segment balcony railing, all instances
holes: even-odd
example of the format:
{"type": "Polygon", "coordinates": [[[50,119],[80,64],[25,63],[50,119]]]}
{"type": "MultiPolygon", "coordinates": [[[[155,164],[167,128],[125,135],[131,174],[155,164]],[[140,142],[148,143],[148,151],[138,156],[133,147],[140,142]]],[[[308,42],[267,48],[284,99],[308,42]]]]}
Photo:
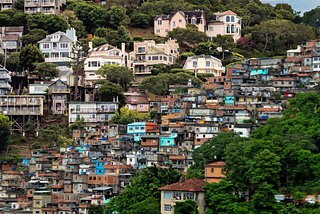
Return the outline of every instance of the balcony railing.
{"type": "MultiPolygon", "coordinates": [[[[52,58],[45,58],[45,61],[48,62],[59,62],[70,61],[71,59],[67,57],[56,57],[52,58]]],[[[54,48],[53,49],[53,50],[57,50],[57,47],[56,47],[54,48]]],[[[49,14],[49,11],[48,12],[49,14]]]]}
{"type": "MultiPolygon", "coordinates": [[[[12,0],[0,0],[0,3],[12,3],[12,0]]],[[[9,9],[9,8],[8,7],[8,9],[9,9]]]]}
{"type": "Polygon", "coordinates": [[[80,113],[111,113],[117,111],[117,109],[101,109],[97,108],[99,109],[93,108],[84,108],[80,109],[71,109],[71,113],[77,114],[80,113]]]}
{"type": "Polygon", "coordinates": [[[1,83],[0,86],[0,88],[11,88],[11,85],[7,83],[1,83]]]}

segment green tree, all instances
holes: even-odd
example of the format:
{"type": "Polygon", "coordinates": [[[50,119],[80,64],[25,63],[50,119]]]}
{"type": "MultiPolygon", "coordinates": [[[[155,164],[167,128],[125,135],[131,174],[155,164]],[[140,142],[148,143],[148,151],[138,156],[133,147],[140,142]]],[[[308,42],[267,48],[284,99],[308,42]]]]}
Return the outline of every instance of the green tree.
{"type": "Polygon", "coordinates": [[[26,18],[29,26],[30,30],[35,29],[41,29],[48,32],[50,34],[59,31],[65,32],[68,28],[68,24],[66,20],[62,17],[57,15],[50,15],[50,16],[42,14],[32,13],[34,14],[28,14],[26,18]]]}
{"type": "Polygon", "coordinates": [[[126,27],[121,25],[121,26],[118,27],[118,33],[117,31],[118,36],[117,41],[117,47],[121,47],[121,43],[125,43],[126,45],[127,46],[128,46],[131,39],[131,37],[130,32],[125,28],[126,27]]]}
{"type": "Polygon", "coordinates": [[[23,43],[24,44],[34,44],[36,45],[38,41],[42,40],[43,39],[49,34],[48,32],[43,30],[44,29],[34,29],[30,30],[28,34],[23,35],[20,39],[23,43]]]}
{"type": "Polygon", "coordinates": [[[121,105],[125,105],[126,101],[126,98],[121,87],[111,82],[107,82],[101,86],[98,90],[99,98],[100,101],[108,101],[112,102],[115,97],[115,100],[118,96],[118,99],[121,104],[121,105]]]}
{"type": "Polygon", "coordinates": [[[149,25],[150,20],[150,16],[146,14],[144,14],[140,12],[135,11],[130,14],[130,25],[134,27],[145,28],[147,28],[149,25]]]}
{"type": "Polygon", "coordinates": [[[189,199],[179,202],[178,200],[174,206],[174,214],[191,214],[198,213],[197,206],[196,208],[197,202],[191,199],[189,199]]]}
{"type": "Polygon", "coordinates": [[[159,36],[154,35],[150,35],[146,37],[145,40],[154,40],[156,44],[164,44],[165,42],[164,38],[159,36]]]}
{"type": "Polygon", "coordinates": [[[142,36],[134,36],[132,40],[134,41],[132,42],[143,42],[144,40],[142,36]]]}
{"type": "Polygon", "coordinates": [[[18,0],[17,5],[17,10],[19,10],[23,11],[24,9],[24,0],[18,0]]]}
{"type": "Polygon", "coordinates": [[[88,52],[89,48],[88,44],[86,40],[78,40],[73,46],[71,51],[71,55],[70,60],[68,63],[68,66],[73,69],[74,81],[75,88],[74,95],[74,100],[76,101],[79,99],[78,94],[78,83],[79,75],[84,75],[84,63],[86,59],[88,52]]]}
{"type": "Polygon", "coordinates": [[[275,98],[276,102],[281,102],[281,94],[282,93],[278,92],[276,93],[275,94],[275,98]]]}
{"type": "MultiPolygon", "coordinates": [[[[6,69],[8,69],[10,71],[14,72],[18,72],[19,70],[18,66],[19,64],[19,52],[12,52],[12,54],[11,52],[7,58],[6,65],[6,69]]],[[[1,62],[1,58],[0,60],[1,62]]]]}
{"type": "Polygon", "coordinates": [[[138,113],[137,111],[133,110],[129,110],[128,108],[124,107],[123,106],[120,110],[120,115],[117,111],[114,115],[109,122],[111,123],[118,124],[122,124],[126,125],[130,123],[132,123],[136,120],[142,120],[151,119],[150,117],[150,113],[142,114],[144,113],[138,113]]]}
{"type": "Polygon", "coordinates": [[[159,200],[156,198],[152,197],[148,197],[148,198],[142,201],[141,202],[134,205],[133,208],[130,213],[135,214],[160,214],[160,207],[159,200]]]}
{"type": "Polygon", "coordinates": [[[234,194],[236,189],[233,184],[232,182],[229,182],[223,179],[218,183],[209,183],[207,184],[203,187],[206,191],[205,200],[207,203],[207,209],[208,209],[206,213],[224,213],[228,214],[237,213],[248,213],[248,208],[249,207],[244,204],[245,199],[242,197],[239,198],[236,194],[234,194]],[[238,206],[242,206],[246,212],[235,212],[238,206]]]}
{"type": "Polygon", "coordinates": [[[317,7],[313,9],[310,11],[304,13],[303,16],[303,23],[307,25],[312,26],[319,28],[320,26],[320,21],[319,23],[320,17],[320,8],[318,5],[317,7]]]}
{"type": "Polygon", "coordinates": [[[43,55],[36,45],[35,45],[30,44],[26,46],[20,51],[19,58],[19,66],[25,70],[32,71],[34,71],[35,67],[34,63],[44,62],[44,57],[43,55]]]}
{"type": "Polygon", "coordinates": [[[102,45],[107,44],[107,42],[105,38],[102,38],[96,37],[91,40],[92,44],[92,46],[93,48],[98,47],[102,45]]]}
{"type": "Polygon", "coordinates": [[[158,188],[170,184],[172,184],[179,181],[181,175],[179,172],[172,168],[172,163],[165,169],[154,165],[145,169],[141,170],[141,172],[137,172],[137,175],[130,180],[130,182],[120,196],[117,196],[108,203],[106,207],[106,212],[111,213],[115,211],[121,213],[134,213],[135,208],[136,204],[141,202],[151,197],[158,199],[158,203],[160,203],[160,196],[161,194],[158,188]]]}
{"type": "Polygon", "coordinates": [[[199,147],[194,150],[192,154],[192,159],[194,160],[194,164],[190,166],[193,169],[204,169],[204,165],[210,163],[220,161],[222,161],[225,156],[225,150],[228,145],[232,142],[241,142],[245,140],[246,140],[246,138],[242,138],[237,134],[233,132],[230,132],[226,133],[220,133],[220,134],[205,142],[199,147]]]}
{"type": "Polygon", "coordinates": [[[134,80],[134,76],[132,70],[124,66],[116,65],[106,65],[108,64],[104,65],[99,69],[96,72],[97,75],[100,75],[107,80],[113,83],[120,85],[123,89],[125,92],[127,87],[127,86],[130,82],[134,80]]]}
{"type": "Polygon", "coordinates": [[[198,30],[198,26],[197,28],[194,24],[187,24],[186,28],[178,28],[180,27],[175,28],[171,31],[168,32],[167,37],[168,38],[175,38],[181,47],[184,43],[189,43],[187,44],[194,46],[192,47],[196,47],[197,44],[201,42],[206,42],[210,39],[209,38],[205,33],[198,30]]]}
{"type": "Polygon", "coordinates": [[[105,9],[102,4],[92,4],[91,2],[87,2],[82,0],[70,0],[69,2],[68,0],[67,10],[69,10],[74,11],[79,20],[82,21],[85,28],[88,32],[89,33],[93,34],[97,28],[107,26],[108,22],[107,15],[107,13],[105,9]]]}
{"type": "Polygon", "coordinates": [[[35,67],[35,68],[33,73],[39,75],[40,78],[46,80],[50,80],[59,76],[59,69],[57,69],[57,65],[56,65],[52,63],[45,62],[42,62],[38,63],[34,63],[35,67]]]}
{"type": "Polygon", "coordinates": [[[191,56],[195,56],[196,55],[192,52],[183,52],[185,53],[181,53],[179,56],[180,62],[182,60],[186,60],[187,58],[191,56]]]}
{"type": "Polygon", "coordinates": [[[88,208],[88,214],[104,214],[104,208],[100,205],[90,204],[90,206],[88,208]]]}
{"type": "Polygon", "coordinates": [[[213,38],[212,42],[221,47],[222,51],[222,60],[224,60],[224,52],[227,50],[231,51],[232,50],[235,48],[236,48],[236,43],[234,43],[234,40],[232,36],[228,35],[224,35],[218,34],[217,36],[213,38]]]}
{"type": "Polygon", "coordinates": [[[217,52],[218,45],[214,44],[216,43],[210,42],[202,42],[198,44],[197,45],[195,50],[195,54],[198,55],[210,55],[215,56],[219,54],[218,50],[217,52]]]}
{"type": "Polygon", "coordinates": [[[155,119],[157,114],[157,110],[154,109],[149,112],[150,116],[150,119],[155,119]]]}
{"type": "Polygon", "coordinates": [[[6,116],[2,114],[0,114],[0,148],[2,149],[9,144],[10,144],[11,128],[11,123],[8,116],[6,116]]]}
{"type": "Polygon", "coordinates": [[[10,26],[11,22],[11,19],[9,15],[2,13],[0,13],[0,22],[2,26],[10,26]]]}
{"type": "Polygon", "coordinates": [[[63,17],[67,22],[68,24],[68,28],[74,28],[76,30],[76,34],[78,38],[85,38],[87,34],[85,27],[82,21],[78,19],[76,15],[73,11],[65,10],[65,11],[59,14],[59,16],[63,17]]]}
{"type": "Polygon", "coordinates": [[[169,93],[169,86],[172,85],[178,84],[182,85],[186,85],[188,82],[190,78],[193,84],[199,84],[203,82],[199,79],[187,73],[181,72],[179,72],[174,74],[172,73],[161,73],[156,76],[151,76],[144,79],[143,80],[139,86],[139,90],[145,90],[151,93],[159,95],[165,95],[169,93]]]}
{"type": "Polygon", "coordinates": [[[118,28],[122,22],[123,22],[126,17],[126,11],[123,7],[119,5],[120,6],[112,6],[111,9],[106,14],[108,25],[109,26],[113,29],[118,29],[118,28]]]}

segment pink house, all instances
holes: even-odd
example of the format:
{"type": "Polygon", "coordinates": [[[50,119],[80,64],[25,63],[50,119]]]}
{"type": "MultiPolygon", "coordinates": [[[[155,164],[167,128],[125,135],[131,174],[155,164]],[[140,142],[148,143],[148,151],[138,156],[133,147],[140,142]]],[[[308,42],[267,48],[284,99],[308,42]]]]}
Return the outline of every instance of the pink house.
{"type": "Polygon", "coordinates": [[[186,25],[190,23],[196,25],[201,32],[205,32],[206,21],[205,18],[204,12],[199,10],[195,10],[197,11],[189,11],[185,12],[179,11],[173,12],[169,15],[159,15],[155,17],[154,22],[154,34],[162,37],[166,37],[167,36],[167,32],[172,30],[177,27],[184,28],[186,28],[186,25]]]}

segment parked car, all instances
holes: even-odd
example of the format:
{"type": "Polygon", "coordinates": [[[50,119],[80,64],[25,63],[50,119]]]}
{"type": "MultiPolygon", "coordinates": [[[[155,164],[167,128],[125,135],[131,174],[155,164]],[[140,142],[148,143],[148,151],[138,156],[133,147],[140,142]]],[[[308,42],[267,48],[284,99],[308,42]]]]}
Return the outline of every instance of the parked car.
{"type": "Polygon", "coordinates": [[[313,198],[313,197],[310,196],[308,197],[304,200],[311,204],[314,204],[315,202],[313,198]]]}
{"type": "Polygon", "coordinates": [[[285,195],[275,195],[275,200],[276,198],[277,202],[280,202],[285,199],[285,195]]]}
{"type": "Polygon", "coordinates": [[[290,203],[288,204],[292,203],[295,203],[295,200],[292,198],[285,198],[285,199],[280,202],[282,202],[287,204],[290,203]]]}

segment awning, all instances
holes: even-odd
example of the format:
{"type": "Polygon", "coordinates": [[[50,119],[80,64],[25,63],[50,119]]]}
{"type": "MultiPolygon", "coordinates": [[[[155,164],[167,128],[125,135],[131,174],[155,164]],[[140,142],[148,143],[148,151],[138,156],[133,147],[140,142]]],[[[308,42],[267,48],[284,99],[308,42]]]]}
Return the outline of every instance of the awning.
{"type": "Polygon", "coordinates": [[[94,191],[103,191],[110,190],[113,188],[111,187],[100,187],[92,189],[94,191]]]}

